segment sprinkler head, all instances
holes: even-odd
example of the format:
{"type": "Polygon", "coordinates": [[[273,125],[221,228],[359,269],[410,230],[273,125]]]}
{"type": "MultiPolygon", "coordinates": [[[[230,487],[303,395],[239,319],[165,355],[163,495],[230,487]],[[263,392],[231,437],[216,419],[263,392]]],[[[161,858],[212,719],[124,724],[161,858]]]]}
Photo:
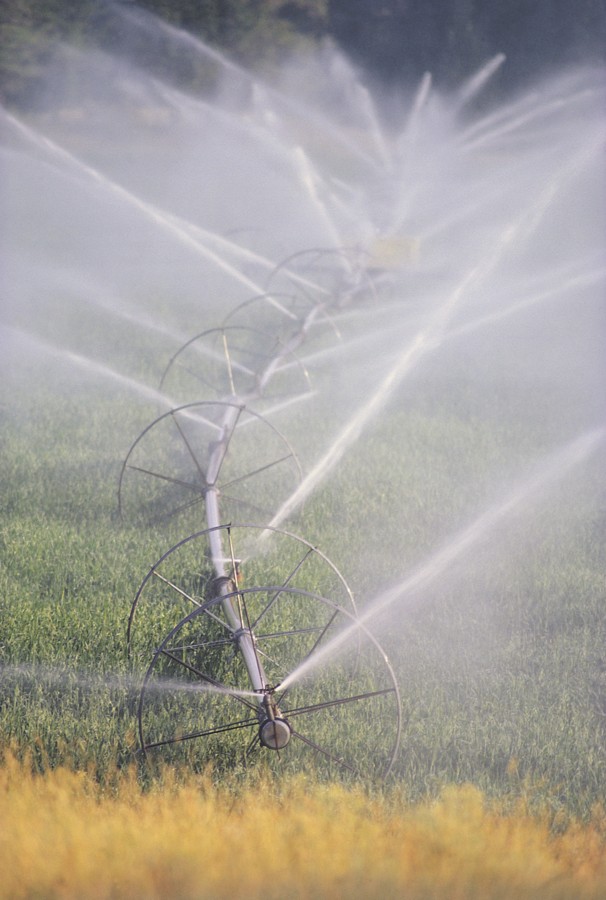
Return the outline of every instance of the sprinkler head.
{"type": "Polygon", "coordinates": [[[259,735],[260,743],[265,747],[272,750],[282,750],[288,743],[291,736],[291,730],[287,720],[280,718],[269,718],[261,723],[259,730],[259,735]]]}

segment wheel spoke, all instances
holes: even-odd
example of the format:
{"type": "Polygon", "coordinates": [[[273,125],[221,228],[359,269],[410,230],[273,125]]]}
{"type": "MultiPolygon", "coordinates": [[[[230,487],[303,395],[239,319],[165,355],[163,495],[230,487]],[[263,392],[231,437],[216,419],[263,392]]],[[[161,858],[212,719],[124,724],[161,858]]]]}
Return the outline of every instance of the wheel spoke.
{"type": "MultiPolygon", "coordinates": [[[[191,366],[179,362],[175,367],[190,376],[201,385],[207,388],[212,388],[213,386],[208,378],[199,372],[194,370],[191,366]]],[[[162,388],[163,381],[161,385],[162,388]]]]}
{"type": "Polygon", "coordinates": [[[292,735],[313,749],[321,754],[329,760],[346,769],[354,774],[358,774],[355,769],[341,758],[334,755],[297,731],[291,730],[292,735]]]}
{"type": "Polygon", "coordinates": [[[166,649],[173,653],[180,652],[192,652],[196,650],[211,650],[217,648],[221,648],[229,646],[233,646],[233,638],[226,638],[222,640],[205,641],[198,643],[190,643],[168,647],[166,649]]]}
{"type": "Polygon", "coordinates": [[[332,700],[322,702],[292,709],[284,710],[284,715],[290,717],[325,710],[337,706],[369,699],[396,692],[394,688],[386,688],[384,689],[332,700]]]}
{"type": "Polygon", "coordinates": [[[198,677],[203,681],[218,689],[220,693],[228,695],[251,709],[256,710],[256,705],[220,682],[205,674],[195,667],[176,656],[166,649],[161,649],[162,654],[198,677]]]}
{"type": "MultiPolygon", "coordinates": [[[[321,632],[311,648],[300,663],[301,665],[306,662],[311,658],[325,635],[340,612],[336,609],[322,629],[321,632]]],[[[287,688],[280,695],[280,703],[291,689],[287,688]]]]}
{"type": "Polygon", "coordinates": [[[258,725],[258,719],[256,718],[243,720],[203,730],[192,732],[174,737],[146,743],[142,746],[144,751],[158,747],[165,746],[199,738],[228,733],[228,732],[252,727],[258,725]]]}
{"type": "Polygon", "coordinates": [[[205,500],[205,494],[201,493],[198,497],[172,508],[170,511],[157,515],[152,521],[155,523],[165,522],[176,517],[181,513],[189,509],[190,510],[205,500]]]}
{"type": "MultiPolygon", "coordinates": [[[[309,557],[314,549],[310,547],[302,558],[287,576],[282,583],[282,588],[287,587],[304,563],[309,557]]],[[[258,624],[267,614],[280,596],[281,591],[277,591],[265,607],[260,613],[255,620],[252,626],[253,630],[258,624]]]]}
{"type": "Polygon", "coordinates": [[[197,484],[181,479],[138,466],[129,464],[124,468],[147,475],[160,480],[198,492],[205,491],[206,487],[202,488],[197,484]]]}
{"type": "Polygon", "coordinates": [[[257,640],[268,640],[287,637],[292,637],[296,635],[311,634],[315,633],[320,630],[320,626],[309,626],[311,627],[296,629],[290,629],[282,631],[257,634],[256,635],[257,640]]]}
{"type": "Polygon", "coordinates": [[[244,753],[245,760],[250,754],[260,745],[260,741],[258,732],[253,735],[253,737],[251,740],[244,753]]]}
{"type": "Polygon", "coordinates": [[[220,485],[220,490],[231,487],[236,484],[240,483],[249,479],[280,464],[285,461],[293,458],[293,454],[289,453],[282,457],[256,469],[228,481],[220,485]]]}
{"type": "MultiPolygon", "coordinates": [[[[286,631],[263,634],[256,634],[255,638],[258,644],[264,641],[268,641],[301,635],[314,633],[319,629],[315,628],[306,628],[304,629],[294,629],[286,631]]],[[[258,649],[259,654],[266,660],[272,663],[276,671],[280,673],[284,677],[289,674],[289,667],[277,659],[265,650],[258,649]]],[[[281,697],[285,696],[287,692],[285,690],[281,697]]]]}
{"type": "Polygon", "coordinates": [[[153,575],[185,599],[197,607],[201,607],[201,603],[185,591],[176,585],[156,570],[154,570],[153,575]]]}
{"type": "Polygon", "coordinates": [[[207,487],[206,475],[203,471],[186,435],[185,434],[175,414],[171,417],[183,441],[200,477],[203,484],[207,487]]]}

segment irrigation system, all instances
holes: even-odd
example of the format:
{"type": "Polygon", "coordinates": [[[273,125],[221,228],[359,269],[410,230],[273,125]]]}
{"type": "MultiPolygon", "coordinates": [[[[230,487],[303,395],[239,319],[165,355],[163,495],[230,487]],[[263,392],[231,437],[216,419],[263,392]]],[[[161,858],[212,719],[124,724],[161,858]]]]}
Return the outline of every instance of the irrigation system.
{"type": "Polygon", "coordinates": [[[358,618],[352,593],[340,571],[320,550],[302,538],[270,524],[279,506],[296,493],[303,470],[288,439],[270,421],[274,409],[302,402],[312,393],[312,378],[295,354],[311,334],[334,333],[334,319],[341,311],[374,294],[374,286],[358,255],[341,250],[316,249],[294,255],[269,275],[268,284],[280,283],[280,291],[268,290],[234,309],[220,326],[193,336],[172,356],[158,389],[172,396],[204,396],[165,411],[141,432],[128,451],[120,473],[119,498],[121,513],[163,523],[177,518],[206,525],[177,543],[152,566],[134,598],[127,627],[130,653],[141,652],[138,631],[139,609],[150,601],[166,632],[142,643],[151,656],[137,706],[140,747],[146,753],[161,747],[172,752],[196,741],[205,741],[213,751],[249,760],[258,753],[295,765],[305,764],[322,771],[387,776],[396,757],[401,733],[401,704],[395,674],[378,641],[358,618]],[[328,656],[321,651],[341,633],[348,633],[346,644],[328,656]],[[281,683],[304,663],[306,676],[283,688],[281,683]]]}
{"type": "MultiPolygon", "coordinates": [[[[39,113],[22,117],[1,107],[2,157],[12,175],[6,214],[16,222],[3,298],[15,343],[152,404],[151,420],[131,443],[119,472],[119,509],[125,521],[154,523],[170,548],[148,569],[132,601],[127,628],[130,658],[142,678],[136,709],[141,752],[193,762],[219,760],[222,767],[260,759],[283,772],[315,768],[320,774],[384,778],[395,766],[402,730],[400,693],[393,669],[375,634],[381,610],[406,604],[528,497],[592,451],[596,418],[602,423],[603,352],[597,336],[603,315],[603,175],[603,72],[589,68],[562,74],[488,112],[470,105],[504,61],[499,53],[458,89],[443,92],[425,75],[410,96],[385,100],[382,112],[339,51],[324,46],[310,62],[292,60],[274,85],[243,69],[198,39],[134,7],[109,4],[125,47],[162,47],[216,73],[214,100],[191,95],[112,53],[58,48],[48,79],[48,95],[39,113]],[[402,573],[381,545],[383,521],[359,538],[372,596],[358,606],[340,569],[292,521],[307,502],[322,517],[319,489],[368,426],[423,382],[421,406],[443,390],[481,423],[499,421],[499,402],[519,429],[531,428],[532,476],[526,459],[520,486],[499,500],[481,488],[469,498],[471,523],[447,538],[428,559],[402,573]],[[122,371],[133,346],[165,355],[150,384],[122,371]],[[565,442],[564,454],[542,456],[556,438],[565,442]],[[455,386],[475,380],[468,404],[455,386]],[[536,414],[543,389],[551,404],[536,414]],[[111,323],[105,336],[95,331],[98,321],[111,323]]],[[[362,506],[376,485],[370,477],[357,487],[362,506]]],[[[410,527],[405,502],[399,528],[410,527]]]]}
{"type": "MultiPolygon", "coordinates": [[[[344,126],[294,106],[287,96],[238,71],[255,114],[248,121],[199,101],[179,99],[178,113],[225,127],[228,148],[250,138],[269,155],[271,175],[299,198],[296,210],[311,219],[318,246],[308,245],[303,218],[287,254],[279,254],[275,233],[267,256],[234,232],[204,229],[137,196],[47,142],[44,149],[127,206],[230,279],[237,298],[214,327],[195,333],[172,354],[153,393],[162,411],[134,440],[124,459],[119,478],[119,506],[123,517],[179,527],[179,540],[151,566],[136,593],[127,623],[129,652],[145,671],[137,707],[140,748],[192,760],[202,742],[204,758],[250,762],[259,757],[284,771],[307,767],[329,774],[387,777],[397,757],[402,726],[399,688],[391,664],[369,627],[372,614],[408,591],[406,580],[359,612],[345,577],[320,549],[282,526],[307,501],[419,361],[459,336],[546,299],[552,301],[579,281],[600,282],[604,271],[590,251],[554,281],[551,261],[538,276],[524,253],[542,227],[557,241],[561,199],[576,190],[603,147],[603,129],[595,125],[576,141],[566,123],[591,112],[599,94],[590,75],[551,94],[531,94],[455,132],[451,123],[504,61],[499,54],[450,99],[449,113],[440,112],[450,156],[470,178],[462,187],[456,168],[447,168],[448,204],[441,192],[422,194],[433,179],[414,175],[423,151],[416,144],[422,117],[432,121],[431,80],[425,76],[412,100],[404,128],[389,135],[382,132],[369,95],[346,71],[341,88],[357,108],[356,126],[344,126]],[[334,361],[344,322],[380,320],[388,309],[390,324],[347,340],[350,372],[355,340],[362,341],[364,360],[375,367],[346,423],[335,423],[329,446],[312,464],[302,464],[294,448],[308,427],[306,404],[317,391],[314,364],[334,361]],[[315,169],[314,155],[281,135],[293,122],[316,138],[338,172],[328,175],[315,169]],[[516,173],[506,198],[502,178],[490,174],[527,153],[527,168],[516,173]],[[421,244],[431,245],[438,268],[415,267],[421,244]],[[285,409],[300,413],[289,418],[295,439],[277,426],[285,409]],[[554,144],[550,159],[526,150],[530,136],[540,148],[554,144]],[[402,313],[402,299],[425,291],[425,301],[402,313]],[[516,278],[502,286],[502,275],[514,257],[516,278]],[[351,185],[339,176],[341,167],[350,172],[351,185]]],[[[463,531],[431,565],[436,572],[512,505],[504,501],[496,514],[463,531]]],[[[155,84],[155,91],[176,108],[170,89],[155,84]]],[[[439,141],[431,143],[432,158],[444,160],[439,141]]],[[[36,138],[17,122],[14,126],[31,142],[36,138]]],[[[194,50],[204,55],[208,48],[196,41],[194,50]]],[[[258,193],[262,201],[271,199],[262,185],[258,193]]]]}

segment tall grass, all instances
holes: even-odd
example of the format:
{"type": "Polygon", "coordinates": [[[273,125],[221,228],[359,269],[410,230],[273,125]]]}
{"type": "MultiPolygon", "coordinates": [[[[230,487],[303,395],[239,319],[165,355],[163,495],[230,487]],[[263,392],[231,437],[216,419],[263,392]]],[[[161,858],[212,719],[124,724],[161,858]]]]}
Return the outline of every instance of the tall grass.
{"type": "Polygon", "coordinates": [[[166,768],[155,783],[143,792],[133,769],[115,773],[104,790],[88,773],[57,768],[42,775],[31,775],[31,769],[8,754],[0,771],[0,812],[2,820],[0,897],[122,898],[137,896],[149,898],[308,897],[444,897],[488,900],[513,896],[554,900],[598,898],[606,891],[606,819],[602,808],[595,808],[590,822],[582,825],[572,821],[558,831],[549,812],[530,814],[523,798],[511,808],[487,799],[477,788],[467,785],[445,789],[434,802],[410,805],[399,791],[388,797],[333,785],[319,786],[303,776],[274,783],[260,774],[243,782],[217,785],[207,776],[178,777],[166,768]]]}

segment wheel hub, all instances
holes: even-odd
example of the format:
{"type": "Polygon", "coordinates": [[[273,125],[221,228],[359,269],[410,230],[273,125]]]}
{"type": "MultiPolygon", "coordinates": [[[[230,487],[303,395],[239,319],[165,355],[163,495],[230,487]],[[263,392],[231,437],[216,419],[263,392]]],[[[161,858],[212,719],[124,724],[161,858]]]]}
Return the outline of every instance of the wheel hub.
{"type": "Polygon", "coordinates": [[[278,751],[286,747],[289,742],[292,733],[289,723],[283,717],[273,697],[273,689],[268,686],[264,694],[260,710],[259,738],[261,745],[269,749],[278,751]]]}
{"type": "Polygon", "coordinates": [[[286,747],[290,740],[291,734],[291,730],[287,721],[282,718],[277,718],[271,719],[269,718],[261,723],[259,730],[259,739],[262,746],[272,750],[280,750],[286,747]]]}

